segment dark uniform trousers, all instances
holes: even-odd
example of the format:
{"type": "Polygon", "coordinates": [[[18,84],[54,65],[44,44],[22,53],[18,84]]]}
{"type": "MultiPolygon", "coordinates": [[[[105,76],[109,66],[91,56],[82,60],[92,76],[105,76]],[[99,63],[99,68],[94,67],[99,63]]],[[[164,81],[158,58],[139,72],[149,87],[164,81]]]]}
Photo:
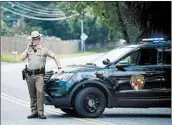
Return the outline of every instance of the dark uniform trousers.
{"type": "Polygon", "coordinates": [[[44,104],[43,106],[44,98],[43,94],[44,84],[44,79],[42,74],[38,74],[40,75],[33,75],[29,76],[28,74],[27,79],[27,83],[30,97],[30,101],[31,99],[30,104],[31,111],[34,115],[36,113],[40,114],[44,114],[44,104]]]}

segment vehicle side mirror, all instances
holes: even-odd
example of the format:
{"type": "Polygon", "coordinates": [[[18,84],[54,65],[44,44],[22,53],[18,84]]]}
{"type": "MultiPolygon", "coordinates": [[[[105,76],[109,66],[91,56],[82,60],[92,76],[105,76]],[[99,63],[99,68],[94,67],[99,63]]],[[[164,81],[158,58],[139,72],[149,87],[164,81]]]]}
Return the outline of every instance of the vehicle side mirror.
{"type": "Polygon", "coordinates": [[[104,61],[103,59],[103,64],[105,65],[109,65],[110,64],[110,60],[109,59],[105,59],[104,61]]]}
{"type": "Polygon", "coordinates": [[[125,69],[123,68],[127,67],[131,66],[130,65],[128,61],[121,61],[120,63],[116,65],[116,67],[118,70],[125,71],[125,69]]]}

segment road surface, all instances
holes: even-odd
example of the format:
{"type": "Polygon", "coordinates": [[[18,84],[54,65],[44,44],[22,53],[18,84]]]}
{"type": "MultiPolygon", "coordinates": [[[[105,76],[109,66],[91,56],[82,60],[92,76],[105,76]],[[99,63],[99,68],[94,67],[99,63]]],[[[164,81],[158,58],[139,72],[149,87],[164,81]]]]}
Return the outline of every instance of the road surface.
{"type": "MultiPolygon", "coordinates": [[[[46,120],[36,119],[27,119],[27,117],[30,113],[29,102],[29,98],[27,86],[25,81],[23,81],[21,75],[21,71],[24,67],[25,63],[15,64],[2,63],[1,66],[1,125],[69,125],[67,124],[74,125],[111,125],[171,125],[171,108],[150,108],[146,109],[138,108],[118,108],[106,109],[102,116],[99,118],[90,119],[92,118],[80,118],[69,116],[61,111],[60,109],[57,109],[52,106],[45,106],[45,114],[48,118],[46,120]]],[[[75,63],[80,64],[84,64],[82,63],[88,62],[94,58],[95,58],[101,55],[91,55],[93,56],[78,57],[72,58],[68,58],[60,60],[64,67],[69,64],[75,63]]],[[[48,60],[46,68],[48,69],[52,69],[56,67],[54,62],[52,60],[48,60]]]]}

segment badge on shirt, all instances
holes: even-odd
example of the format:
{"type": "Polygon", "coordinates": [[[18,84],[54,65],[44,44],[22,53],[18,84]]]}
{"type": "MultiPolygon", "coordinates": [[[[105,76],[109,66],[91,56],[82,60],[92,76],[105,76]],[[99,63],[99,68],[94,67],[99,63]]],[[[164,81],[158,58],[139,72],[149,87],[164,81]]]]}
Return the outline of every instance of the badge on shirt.
{"type": "Polygon", "coordinates": [[[42,53],[41,49],[37,49],[37,55],[42,55],[42,53]]]}
{"type": "Polygon", "coordinates": [[[134,75],[132,76],[131,77],[130,81],[131,87],[135,90],[141,90],[144,86],[145,82],[144,75],[134,75]]]}

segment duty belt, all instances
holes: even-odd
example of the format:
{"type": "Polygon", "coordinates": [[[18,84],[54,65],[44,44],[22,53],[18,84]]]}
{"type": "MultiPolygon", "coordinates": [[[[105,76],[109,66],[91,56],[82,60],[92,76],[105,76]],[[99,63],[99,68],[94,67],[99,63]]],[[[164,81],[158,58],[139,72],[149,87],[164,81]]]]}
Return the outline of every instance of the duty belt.
{"type": "Polygon", "coordinates": [[[44,68],[41,69],[31,70],[26,71],[28,72],[28,75],[33,75],[44,74],[45,72],[44,73],[44,68]]]}

